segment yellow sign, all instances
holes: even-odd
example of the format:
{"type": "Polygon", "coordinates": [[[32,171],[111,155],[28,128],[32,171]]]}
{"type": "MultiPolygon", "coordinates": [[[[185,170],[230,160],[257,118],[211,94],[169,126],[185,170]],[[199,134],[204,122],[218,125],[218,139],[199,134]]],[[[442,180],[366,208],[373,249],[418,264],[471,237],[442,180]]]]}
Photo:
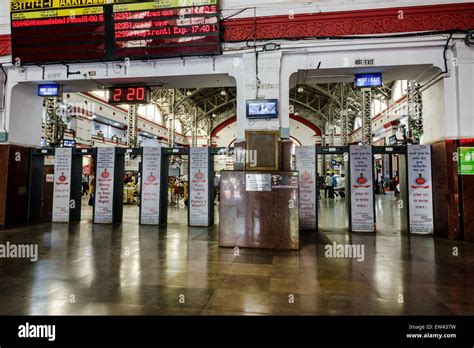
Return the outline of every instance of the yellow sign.
{"type": "Polygon", "coordinates": [[[195,6],[212,5],[217,4],[217,0],[159,0],[155,1],[138,3],[131,3],[127,4],[115,5],[113,11],[115,12],[138,11],[145,11],[158,9],[169,8],[174,8],[195,6]]]}
{"type": "Polygon", "coordinates": [[[106,5],[106,0],[11,0],[10,4],[11,12],[18,12],[45,9],[43,10],[52,9],[58,9],[63,8],[78,7],[98,5],[106,5]]]}
{"type": "Polygon", "coordinates": [[[33,11],[18,13],[12,13],[12,20],[35,19],[45,18],[62,17],[72,17],[86,15],[103,14],[103,7],[85,7],[87,8],[67,9],[52,10],[40,11],[33,11]]]}

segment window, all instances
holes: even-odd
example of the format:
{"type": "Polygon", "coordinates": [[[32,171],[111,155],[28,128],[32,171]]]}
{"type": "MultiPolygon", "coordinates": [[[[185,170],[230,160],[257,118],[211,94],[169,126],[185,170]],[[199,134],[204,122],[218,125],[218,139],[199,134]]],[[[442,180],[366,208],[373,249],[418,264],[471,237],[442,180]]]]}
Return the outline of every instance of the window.
{"type": "Polygon", "coordinates": [[[387,105],[385,101],[383,100],[377,99],[373,99],[372,102],[372,116],[374,116],[386,110],[387,109],[387,105]]]}
{"type": "Polygon", "coordinates": [[[397,80],[393,88],[392,97],[393,101],[396,101],[402,97],[407,94],[408,82],[407,80],[397,80]]]}

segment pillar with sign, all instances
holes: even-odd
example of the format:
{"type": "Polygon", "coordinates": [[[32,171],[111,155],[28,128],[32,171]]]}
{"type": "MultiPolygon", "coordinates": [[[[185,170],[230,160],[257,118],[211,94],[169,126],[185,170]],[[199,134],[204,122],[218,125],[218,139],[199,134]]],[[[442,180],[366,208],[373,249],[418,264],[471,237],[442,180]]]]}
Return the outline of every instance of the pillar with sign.
{"type": "Polygon", "coordinates": [[[63,222],[67,223],[80,221],[81,217],[81,207],[82,189],[81,185],[82,163],[82,155],[75,155],[72,148],[55,148],[54,167],[53,197],[52,222],[63,222]]]}
{"type": "Polygon", "coordinates": [[[350,181],[349,185],[350,193],[350,230],[353,232],[375,232],[375,218],[374,197],[373,174],[373,159],[372,146],[368,145],[349,145],[350,167],[350,181]]]}
{"type": "Polygon", "coordinates": [[[209,226],[214,224],[214,163],[211,157],[211,149],[202,147],[192,147],[189,153],[189,198],[188,221],[190,226],[209,226]]]}
{"type": "Polygon", "coordinates": [[[315,146],[298,146],[295,150],[295,165],[296,169],[299,173],[299,220],[300,230],[317,230],[317,195],[316,156],[316,150],[315,146]]]}
{"type": "Polygon", "coordinates": [[[433,201],[433,187],[431,165],[431,150],[430,145],[408,145],[407,153],[408,171],[409,216],[409,228],[411,233],[420,234],[432,234],[434,230],[433,201]]]}
{"type": "Polygon", "coordinates": [[[361,89],[363,99],[362,106],[362,143],[365,145],[371,145],[373,141],[372,130],[372,88],[382,86],[382,73],[370,73],[366,74],[355,74],[355,87],[361,89]]]}
{"type": "Polygon", "coordinates": [[[95,164],[94,202],[93,222],[97,224],[110,224],[122,221],[123,211],[123,182],[125,162],[124,154],[126,149],[111,147],[101,147],[97,148],[95,164]]]}
{"type": "Polygon", "coordinates": [[[140,224],[147,225],[157,225],[166,223],[167,219],[167,195],[168,177],[167,173],[168,169],[168,158],[163,155],[161,147],[144,147],[142,154],[141,178],[140,201],[140,224]]]}

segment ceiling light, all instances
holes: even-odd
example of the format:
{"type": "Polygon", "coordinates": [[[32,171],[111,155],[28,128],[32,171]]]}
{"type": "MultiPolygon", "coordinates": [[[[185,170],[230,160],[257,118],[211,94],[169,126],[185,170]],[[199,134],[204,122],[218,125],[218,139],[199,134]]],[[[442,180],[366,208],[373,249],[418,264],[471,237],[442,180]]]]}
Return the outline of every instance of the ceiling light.
{"type": "Polygon", "coordinates": [[[215,118],[217,116],[214,112],[212,115],[212,118],[215,118]]]}
{"type": "Polygon", "coordinates": [[[227,94],[227,93],[224,88],[220,93],[222,96],[226,96],[227,94]]]}
{"type": "Polygon", "coordinates": [[[120,126],[120,123],[114,123],[114,126],[120,126]]]}
{"type": "Polygon", "coordinates": [[[299,92],[297,93],[303,93],[304,92],[304,88],[300,86],[300,88],[299,86],[297,91],[299,92]]]}
{"type": "Polygon", "coordinates": [[[192,93],[189,89],[186,93],[189,97],[192,93]]]}

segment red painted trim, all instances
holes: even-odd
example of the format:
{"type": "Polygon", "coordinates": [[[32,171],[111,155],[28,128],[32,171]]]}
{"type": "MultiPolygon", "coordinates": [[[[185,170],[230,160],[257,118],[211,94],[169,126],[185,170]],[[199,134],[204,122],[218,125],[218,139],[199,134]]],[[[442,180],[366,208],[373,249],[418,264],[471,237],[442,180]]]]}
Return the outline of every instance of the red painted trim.
{"type": "Polygon", "coordinates": [[[309,128],[314,131],[317,136],[321,136],[322,134],[321,129],[313,123],[306,119],[298,115],[290,114],[290,119],[292,119],[300,123],[301,123],[309,128]]]}
{"type": "Polygon", "coordinates": [[[394,126],[398,126],[400,123],[400,121],[398,120],[394,120],[396,121],[391,121],[383,125],[384,128],[386,129],[394,126]]]}
{"type": "Polygon", "coordinates": [[[435,31],[440,31],[456,29],[474,29],[474,3],[459,3],[457,4],[450,4],[362,10],[304,14],[296,14],[292,20],[286,15],[259,17],[254,21],[254,17],[231,19],[223,21],[224,33],[224,40],[229,42],[236,41],[278,39],[289,39],[315,37],[327,37],[357,35],[435,31]],[[399,17],[402,10],[403,18],[399,17]]]}
{"type": "Polygon", "coordinates": [[[215,127],[211,132],[211,138],[214,137],[216,137],[219,132],[226,127],[235,122],[236,122],[237,118],[236,116],[233,116],[215,127]]]}
{"type": "Polygon", "coordinates": [[[9,35],[0,35],[0,56],[10,55],[11,53],[11,35],[7,34],[9,35]]]}
{"type": "Polygon", "coordinates": [[[296,138],[292,136],[290,136],[290,140],[291,139],[295,142],[296,142],[298,146],[302,146],[301,142],[296,138]]]}

